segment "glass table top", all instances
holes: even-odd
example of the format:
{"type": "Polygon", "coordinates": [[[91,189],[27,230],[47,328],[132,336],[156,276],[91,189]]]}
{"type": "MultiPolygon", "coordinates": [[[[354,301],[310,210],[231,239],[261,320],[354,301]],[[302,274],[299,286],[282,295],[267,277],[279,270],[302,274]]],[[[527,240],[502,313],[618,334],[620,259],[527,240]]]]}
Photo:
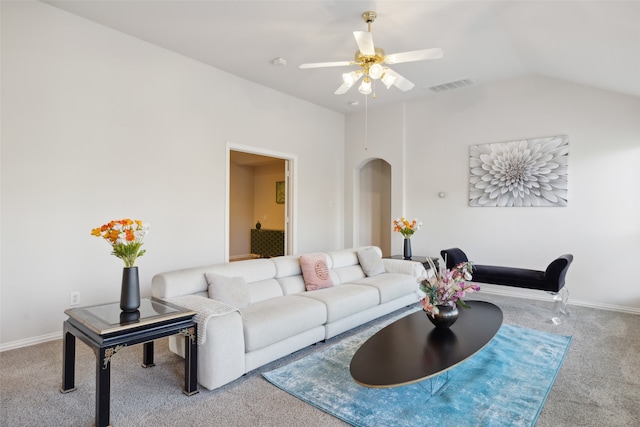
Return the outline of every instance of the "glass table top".
{"type": "Polygon", "coordinates": [[[92,306],[67,309],[65,312],[70,318],[77,321],[99,335],[103,335],[115,332],[120,332],[129,329],[133,329],[148,324],[163,321],[189,317],[195,315],[195,312],[173,305],[164,301],[153,298],[142,298],[140,306],[138,310],[133,312],[123,312],[120,308],[119,302],[92,306]]]}

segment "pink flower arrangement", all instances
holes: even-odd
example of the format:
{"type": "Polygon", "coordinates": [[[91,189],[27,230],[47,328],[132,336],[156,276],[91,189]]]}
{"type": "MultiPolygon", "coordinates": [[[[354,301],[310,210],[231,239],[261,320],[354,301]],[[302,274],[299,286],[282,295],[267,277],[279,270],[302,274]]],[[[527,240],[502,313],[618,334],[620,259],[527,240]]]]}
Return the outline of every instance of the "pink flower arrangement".
{"type": "Polygon", "coordinates": [[[428,312],[432,316],[439,313],[438,305],[452,305],[456,304],[464,308],[468,308],[468,306],[462,299],[468,293],[478,291],[481,289],[477,284],[469,282],[472,278],[472,266],[471,262],[466,262],[459,264],[450,270],[445,269],[440,273],[436,268],[432,260],[427,257],[430,267],[431,274],[427,277],[419,279],[420,283],[419,290],[426,295],[420,301],[424,311],[428,312]]]}

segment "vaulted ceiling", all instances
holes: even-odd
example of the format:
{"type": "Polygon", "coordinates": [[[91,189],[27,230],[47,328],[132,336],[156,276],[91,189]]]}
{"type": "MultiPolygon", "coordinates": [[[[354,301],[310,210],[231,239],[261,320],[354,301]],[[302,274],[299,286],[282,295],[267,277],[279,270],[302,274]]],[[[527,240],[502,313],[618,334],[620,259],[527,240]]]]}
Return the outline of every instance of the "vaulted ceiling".
{"type": "Polygon", "coordinates": [[[342,113],[348,113],[365,107],[364,97],[354,86],[345,95],[334,95],[334,91],[342,84],[342,72],[352,71],[356,67],[299,69],[301,63],[352,60],[357,49],[352,31],[367,31],[360,14],[371,9],[378,14],[372,28],[374,43],[388,54],[437,47],[444,49],[444,58],[394,65],[393,69],[416,85],[411,91],[403,92],[394,87],[387,89],[381,83],[376,86],[376,99],[368,98],[369,108],[399,101],[439,95],[431,88],[466,79],[467,84],[480,85],[525,75],[541,75],[633,95],[640,96],[640,1],[454,1],[340,1],[288,0],[284,1],[152,0],[78,1],[45,1],[51,5],[257,83],[342,113]],[[274,58],[284,58],[286,65],[273,65],[274,58]]]}

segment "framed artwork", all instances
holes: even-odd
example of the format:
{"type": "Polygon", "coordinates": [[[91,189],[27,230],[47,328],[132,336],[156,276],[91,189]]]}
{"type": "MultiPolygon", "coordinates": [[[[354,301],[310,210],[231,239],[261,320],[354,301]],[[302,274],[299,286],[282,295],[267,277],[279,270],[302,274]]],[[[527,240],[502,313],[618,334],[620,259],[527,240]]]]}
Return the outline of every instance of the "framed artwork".
{"type": "Polygon", "coordinates": [[[469,159],[470,172],[469,191],[469,205],[484,207],[559,207],[567,205],[568,178],[568,161],[569,139],[566,135],[556,136],[470,146],[469,159]]]}
{"type": "Polygon", "coordinates": [[[285,182],[283,181],[280,181],[276,182],[276,203],[279,204],[284,204],[285,202],[285,182]]]}

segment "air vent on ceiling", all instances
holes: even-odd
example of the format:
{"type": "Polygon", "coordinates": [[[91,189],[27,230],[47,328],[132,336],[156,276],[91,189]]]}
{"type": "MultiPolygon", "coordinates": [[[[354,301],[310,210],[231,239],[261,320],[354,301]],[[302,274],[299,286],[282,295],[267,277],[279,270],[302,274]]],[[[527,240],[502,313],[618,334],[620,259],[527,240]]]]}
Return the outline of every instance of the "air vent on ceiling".
{"type": "Polygon", "coordinates": [[[445,83],[425,88],[435,93],[438,93],[451,90],[468,87],[472,86],[475,84],[473,80],[469,79],[462,79],[454,81],[445,83]]]}

